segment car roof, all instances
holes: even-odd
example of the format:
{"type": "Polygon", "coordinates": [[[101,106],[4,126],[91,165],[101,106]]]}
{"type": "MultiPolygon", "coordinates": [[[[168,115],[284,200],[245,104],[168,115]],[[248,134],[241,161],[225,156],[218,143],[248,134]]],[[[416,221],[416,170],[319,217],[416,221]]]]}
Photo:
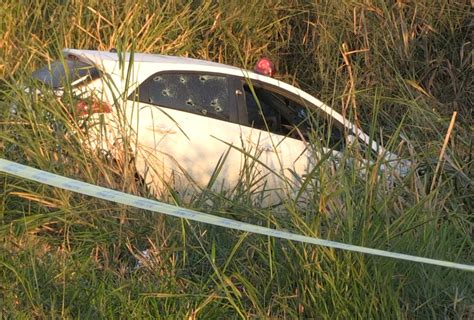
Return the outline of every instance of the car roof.
{"type": "Polygon", "coordinates": [[[196,66],[215,68],[219,68],[223,72],[232,74],[237,71],[242,72],[242,68],[235,67],[220,63],[185,57],[171,56],[158,54],[136,53],[124,52],[120,54],[116,52],[72,49],[63,49],[63,55],[73,55],[79,58],[85,58],[95,64],[100,65],[104,62],[108,61],[117,63],[121,60],[128,62],[132,59],[135,64],[159,64],[179,66],[185,66],[189,68],[196,66]]]}
{"type": "Polygon", "coordinates": [[[123,75],[123,70],[129,68],[128,63],[132,62],[131,69],[133,78],[136,83],[140,83],[158,72],[175,71],[192,71],[224,74],[233,76],[250,78],[279,87],[288,86],[284,89],[299,95],[299,89],[273,78],[263,75],[241,68],[220,63],[184,57],[171,56],[156,54],[123,52],[122,53],[103,51],[72,49],[63,49],[62,52],[65,57],[72,55],[81,61],[93,64],[103,71],[110,74],[123,75]],[[121,68],[120,63],[124,63],[126,66],[121,68]]]}

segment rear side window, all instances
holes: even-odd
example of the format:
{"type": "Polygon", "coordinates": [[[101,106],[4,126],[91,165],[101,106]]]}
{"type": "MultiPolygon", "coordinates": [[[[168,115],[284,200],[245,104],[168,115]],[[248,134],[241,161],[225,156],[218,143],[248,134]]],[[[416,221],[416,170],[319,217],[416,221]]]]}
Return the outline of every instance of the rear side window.
{"type": "Polygon", "coordinates": [[[159,73],[152,76],[143,82],[136,91],[129,99],[145,103],[179,110],[202,115],[222,120],[229,121],[230,115],[229,86],[229,81],[227,77],[223,75],[219,75],[200,73],[159,73]]]}
{"type": "Polygon", "coordinates": [[[101,75],[100,71],[95,67],[89,64],[80,61],[67,59],[63,61],[55,61],[48,65],[32,73],[33,78],[38,80],[46,85],[51,87],[54,89],[60,89],[65,87],[67,82],[73,86],[77,86],[99,78],[101,75]]]}

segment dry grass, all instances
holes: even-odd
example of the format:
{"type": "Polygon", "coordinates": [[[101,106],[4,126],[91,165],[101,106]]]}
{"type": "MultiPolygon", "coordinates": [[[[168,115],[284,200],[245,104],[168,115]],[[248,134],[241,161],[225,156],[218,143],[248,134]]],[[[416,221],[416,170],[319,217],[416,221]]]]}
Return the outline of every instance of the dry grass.
{"type": "MultiPolygon", "coordinates": [[[[334,170],[325,162],[310,175],[316,183],[303,184],[308,192],[308,205],[303,208],[291,201],[277,208],[257,208],[251,204],[252,171],[233,192],[216,194],[206,190],[188,203],[171,190],[164,198],[202,211],[343,242],[472,264],[473,238],[473,120],[472,39],[472,8],[464,1],[282,1],[248,1],[244,7],[239,1],[151,1],[141,5],[134,1],[27,1],[6,1],[0,5],[0,156],[53,172],[145,196],[152,196],[135,178],[130,157],[112,159],[88,151],[82,144],[85,132],[56,98],[39,100],[26,94],[20,84],[28,83],[31,72],[46,61],[56,59],[62,47],[106,50],[112,48],[197,57],[250,68],[261,55],[272,57],[280,71],[279,77],[306,89],[361,124],[372,137],[383,138],[385,145],[425,167],[427,173],[421,178],[414,173],[388,189],[386,181],[378,180],[376,168],[369,169],[364,179],[349,165],[334,170]],[[11,120],[10,105],[18,106],[18,118],[11,120]],[[448,122],[456,111],[456,122],[448,122]]],[[[0,174],[0,316],[8,318],[120,318],[176,317],[181,318],[471,318],[474,292],[471,274],[462,272],[293,243],[173,219],[93,199],[0,174]],[[151,258],[144,259],[141,252],[147,248],[151,258]]]]}

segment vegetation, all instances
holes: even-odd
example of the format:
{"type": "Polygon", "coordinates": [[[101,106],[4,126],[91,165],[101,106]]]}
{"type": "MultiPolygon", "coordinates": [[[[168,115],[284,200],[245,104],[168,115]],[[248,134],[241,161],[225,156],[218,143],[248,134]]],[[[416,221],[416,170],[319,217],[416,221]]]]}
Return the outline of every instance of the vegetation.
{"type": "MultiPolygon", "coordinates": [[[[187,202],[171,190],[160,199],[202,211],[316,237],[416,255],[473,264],[474,231],[473,146],[472,8],[466,1],[440,0],[396,1],[380,0],[306,1],[302,0],[238,1],[138,1],[6,0],[0,6],[0,157],[96,184],[152,198],[146,188],[136,180],[128,154],[112,160],[85,147],[86,127],[68,112],[68,101],[50,97],[40,99],[23,91],[33,70],[57,58],[62,47],[107,50],[113,48],[200,58],[250,68],[262,54],[271,58],[279,68],[279,77],[306,90],[346,114],[391,148],[423,168],[423,176],[414,171],[390,187],[384,177],[377,181],[377,167],[367,169],[364,176],[348,165],[331,172],[329,163],[322,163],[308,178],[309,199],[303,208],[290,199],[278,207],[260,208],[250,201],[251,182],[243,180],[240,189],[218,194],[205,190],[187,202]],[[10,117],[13,104],[18,115],[10,117]],[[454,126],[447,130],[456,111],[454,126]]],[[[474,318],[474,282],[472,273],[284,241],[185,221],[110,203],[10,176],[0,173],[0,316],[7,318],[190,318],[474,318]]]]}

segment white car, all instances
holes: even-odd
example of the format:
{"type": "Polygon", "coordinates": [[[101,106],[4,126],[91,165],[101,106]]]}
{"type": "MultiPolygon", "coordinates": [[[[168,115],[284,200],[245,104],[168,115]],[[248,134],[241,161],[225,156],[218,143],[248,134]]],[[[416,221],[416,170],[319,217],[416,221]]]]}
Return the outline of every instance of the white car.
{"type": "Polygon", "coordinates": [[[273,203],[297,190],[302,178],[327,154],[337,162],[340,151],[348,145],[356,141],[389,162],[396,160],[398,156],[385,150],[339,113],[316,98],[293,86],[266,75],[272,75],[271,63],[267,60],[262,60],[256,69],[259,73],[217,63],[187,58],[150,54],[137,54],[68,49],[63,51],[64,58],[32,73],[34,77],[61,94],[67,78],[77,96],[87,97],[86,102],[78,103],[78,111],[84,114],[104,114],[107,120],[105,126],[107,134],[104,148],[116,147],[121,135],[118,123],[125,119],[133,135],[137,169],[153,191],[158,193],[170,186],[182,194],[191,193],[197,189],[211,186],[215,190],[231,190],[250,173],[255,181],[254,191],[262,193],[265,204],[273,203]],[[315,145],[324,146],[315,150],[315,145]]]}

